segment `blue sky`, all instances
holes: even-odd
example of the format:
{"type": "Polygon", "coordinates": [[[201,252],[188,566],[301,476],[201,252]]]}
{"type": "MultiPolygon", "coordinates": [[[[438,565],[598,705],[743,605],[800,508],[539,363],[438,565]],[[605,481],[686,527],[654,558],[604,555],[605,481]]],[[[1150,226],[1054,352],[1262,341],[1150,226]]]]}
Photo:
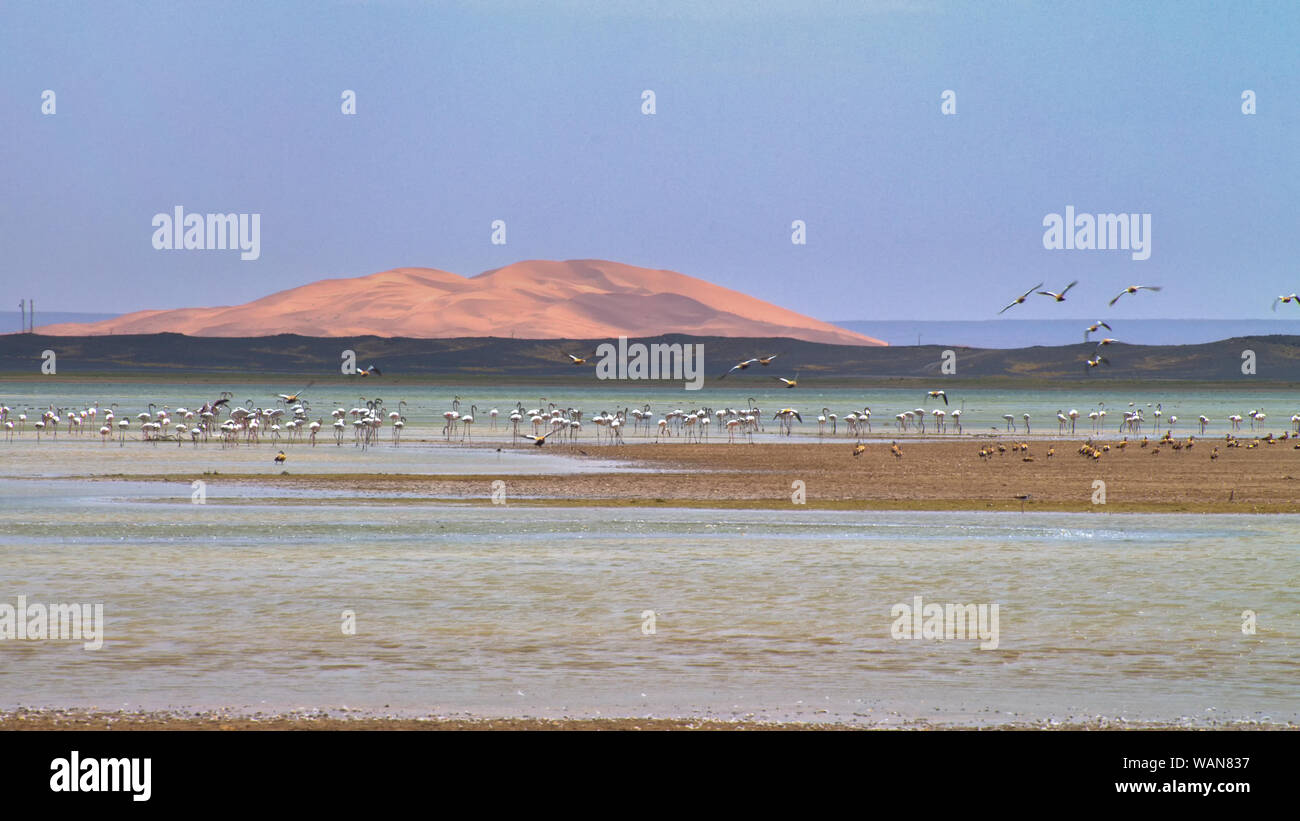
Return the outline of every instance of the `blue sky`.
{"type": "Polygon", "coordinates": [[[823,319],[981,319],[1041,279],[1051,287],[1081,279],[1064,307],[1039,296],[1006,316],[1269,317],[1272,297],[1300,287],[1300,3],[712,3],[486,2],[468,3],[6,3],[0,6],[0,278],[13,302],[30,295],[42,310],[116,311],[237,303],[326,277],[361,275],[397,266],[430,266],[469,275],[527,258],[600,258],[680,270],[823,319]],[[180,205],[190,211],[261,213],[261,258],[247,262],[231,251],[158,252],[151,245],[153,215],[180,205]],[[1123,252],[1044,250],[1042,218],[1069,205],[1081,211],[1152,213],[1152,257],[1136,262],[1123,252]],[[1138,281],[1166,288],[1104,307],[1120,287],[1138,281]],[[491,222],[507,222],[507,245],[490,244],[491,222]],[[340,113],[342,90],[357,92],[357,115],[340,113]],[[940,114],[943,90],[956,91],[957,115],[940,114]],[[807,222],[807,245],[789,241],[794,219],[807,222]],[[1245,88],[1257,93],[1257,114],[1240,113],[1245,88]],[[57,93],[57,113],[40,113],[45,88],[57,93]],[[656,114],[640,113],[645,88],[656,92],[656,114]]]}

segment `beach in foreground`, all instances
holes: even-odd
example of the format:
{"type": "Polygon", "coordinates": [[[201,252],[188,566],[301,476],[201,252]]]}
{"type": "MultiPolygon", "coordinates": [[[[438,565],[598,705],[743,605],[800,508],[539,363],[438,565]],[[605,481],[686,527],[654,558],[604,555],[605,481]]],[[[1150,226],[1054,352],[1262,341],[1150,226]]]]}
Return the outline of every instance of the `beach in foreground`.
{"type": "MultiPolygon", "coordinates": [[[[313,731],[515,731],[528,730],[593,731],[833,731],[870,728],[839,723],[796,722],[766,722],[742,720],[663,718],[465,718],[444,716],[398,717],[352,716],[326,711],[268,715],[235,715],[212,712],[184,714],[162,711],[101,713],[77,710],[18,710],[0,713],[0,731],[313,731]]],[[[1064,723],[1049,719],[1036,722],[1013,723],[997,727],[969,727],[981,730],[1056,730],[1107,731],[1177,729],[1180,724],[1100,720],[1064,723]]],[[[1283,725],[1246,721],[1217,724],[1211,729],[1247,731],[1298,730],[1300,725],[1283,725]]],[[[962,729],[918,719],[894,728],[911,730],[962,729]]]]}

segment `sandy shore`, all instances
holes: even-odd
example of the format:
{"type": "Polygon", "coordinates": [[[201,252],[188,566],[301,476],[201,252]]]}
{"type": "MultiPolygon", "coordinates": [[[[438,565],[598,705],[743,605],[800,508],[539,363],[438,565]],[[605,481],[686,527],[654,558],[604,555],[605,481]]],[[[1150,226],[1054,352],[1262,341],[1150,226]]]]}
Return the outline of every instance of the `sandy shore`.
{"type": "MultiPolygon", "coordinates": [[[[491,480],[505,479],[507,504],[562,506],[656,506],[784,509],[792,505],[792,483],[803,481],[807,509],[992,510],[1195,513],[1300,513],[1300,443],[1290,440],[1231,448],[1221,439],[1196,440],[1191,447],[1130,440],[1124,449],[1112,441],[1098,459],[1079,454],[1084,440],[1030,441],[1022,451],[1011,438],[998,440],[926,441],[900,443],[901,457],[893,455],[889,440],[872,440],[863,455],[853,456],[854,442],[731,444],[645,444],[618,446],[547,446],[549,452],[624,463],[640,468],[639,472],[603,472],[569,475],[507,475],[307,474],[252,474],[203,476],[212,485],[253,482],[272,487],[365,490],[365,504],[405,504],[444,500],[489,504],[491,480]],[[385,492],[411,494],[387,500],[374,497],[385,492]],[[1097,493],[1096,480],[1105,482],[1105,504],[1097,493]]],[[[123,474],[99,478],[190,482],[189,475],[123,474]]],[[[292,504],[295,500],[267,495],[263,503],[292,504]]]]}
{"type": "Polygon", "coordinates": [[[1246,721],[1224,721],[1203,726],[1097,718],[1081,721],[1048,718],[991,725],[968,726],[936,723],[918,719],[878,726],[804,722],[767,722],[741,719],[633,717],[589,718],[507,718],[436,716],[400,717],[318,710],[279,714],[244,714],[209,711],[102,712],[74,709],[20,709],[0,713],[0,731],[95,731],[170,730],[195,731],[303,730],[348,731],[368,730],[449,731],[495,731],[538,730],[565,731],[753,731],[864,730],[870,729],[913,730],[966,729],[975,730],[1136,730],[1181,729],[1246,730],[1298,730],[1300,726],[1246,721]]]}

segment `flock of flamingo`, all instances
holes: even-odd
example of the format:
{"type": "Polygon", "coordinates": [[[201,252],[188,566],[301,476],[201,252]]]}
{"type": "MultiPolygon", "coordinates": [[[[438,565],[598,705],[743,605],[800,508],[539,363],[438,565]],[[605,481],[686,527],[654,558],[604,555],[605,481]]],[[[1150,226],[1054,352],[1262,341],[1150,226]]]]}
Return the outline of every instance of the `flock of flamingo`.
{"type": "MultiPolygon", "coordinates": [[[[224,391],[219,398],[192,408],[150,404],[136,413],[123,412],[117,403],[104,406],[97,402],[80,408],[59,406],[19,411],[0,404],[0,425],[9,443],[31,430],[36,439],[94,435],[124,447],[128,439],[157,445],[166,442],[196,446],[215,441],[223,447],[260,443],[317,445],[323,433],[340,446],[347,440],[363,449],[380,443],[386,425],[390,444],[397,446],[408,423],[404,399],[391,411],[382,398],[361,398],[356,405],[333,407],[328,414],[315,415],[302,392],[278,395],[273,406],[259,408],[251,398],[242,405],[232,404],[233,394],[224,391]]],[[[493,407],[482,415],[477,404],[464,405],[458,395],[441,414],[443,441],[471,442],[475,427],[485,423],[492,434],[507,428],[512,443],[578,442],[589,425],[596,444],[623,444],[628,436],[661,441],[708,442],[713,431],[730,443],[749,442],[766,430],[765,423],[775,423],[776,435],[790,436],[805,418],[796,407],[763,410],[752,396],[744,406],[718,408],[703,406],[652,411],[650,404],[601,411],[589,416],[582,409],[541,399],[535,406],[493,407]]],[[[962,408],[951,408],[946,390],[927,391],[926,399],[943,400],[944,407],[906,409],[892,415],[891,433],[940,436],[965,433],[962,408]]],[[[1117,413],[1116,435],[1168,434],[1193,427],[1203,436],[1212,419],[1203,414],[1188,421],[1164,411],[1163,402],[1143,407],[1133,402],[1117,413]]],[[[863,438],[873,433],[870,405],[840,415],[825,407],[815,416],[817,437],[863,438]]],[[[1087,419],[1091,435],[1100,436],[1107,431],[1109,409],[1102,403],[1084,413],[1074,408],[1056,411],[1057,437],[1075,436],[1081,419],[1087,419]]],[[[1034,435],[1031,413],[1004,413],[1003,424],[972,432],[1034,435]]],[[[1231,432],[1239,432],[1247,419],[1251,430],[1263,429],[1267,416],[1262,408],[1224,418],[1231,432]]],[[[1291,430],[1300,434],[1300,413],[1290,416],[1291,430]]]]}
{"type": "Polygon", "coordinates": [[[120,413],[118,402],[102,408],[98,402],[81,408],[54,407],[17,413],[8,405],[0,405],[0,422],[8,442],[23,434],[29,423],[39,443],[43,437],[57,439],[61,428],[67,436],[82,436],[95,429],[105,444],[115,440],[123,447],[128,438],[155,444],[166,442],[205,444],[215,439],[223,446],[260,443],[265,439],[275,444],[305,441],[314,446],[327,424],[336,443],[341,445],[350,428],[357,446],[375,445],[385,420],[391,425],[391,441],[397,445],[406,422],[403,412],[406,402],[399,402],[397,410],[389,411],[381,399],[363,400],[360,406],[333,409],[329,424],[321,417],[311,421],[308,406],[298,395],[279,395],[278,407],[257,408],[251,398],[242,406],[230,405],[232,394],[225,392],[217,399],[194,408],[162,406],[152,403],[136,414],[120,413]]]}

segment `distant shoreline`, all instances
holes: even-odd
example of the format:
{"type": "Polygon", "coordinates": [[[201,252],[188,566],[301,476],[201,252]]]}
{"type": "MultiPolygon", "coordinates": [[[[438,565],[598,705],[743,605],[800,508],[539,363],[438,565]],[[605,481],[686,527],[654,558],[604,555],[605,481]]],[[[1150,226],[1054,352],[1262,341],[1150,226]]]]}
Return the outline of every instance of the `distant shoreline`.
{"type": "MultiPolygon", "coordinates": [[[[604,340],[477,337],[438,339],[280,336],[243,338],[191,337],[175,334],[68,337],[33,334],[0,334],[0,380],[42,377],[42,357],[47,350],[57,355],[56,378],[77,381],[105,378],[251,381],[292,376],[323,380],[362,380],[342,375],[341,363],[354,358],[357,369],[377,365],[384,376],[366,380],[370,385],[405,380],[436,382],[456,380],[504,384],[587,384],[606,387],[681,387],[682,381],[597,381],[591,353],[604,340]],[[587,356],[587,364],[575,365],[569,355],[587,356]]],[[[801,385],[853,386],[911,380],[958,385],[1047,387],[1063,383],[1113,386],[1128,383],[1188,383],[1214,385],[1300,384],[1300,335],[1239,337],[1191,345],[1132,345],[1117,341],[1103,349],[1109,363],[1090,368],[1084,363],[1099,350],[1095,342],[1008,349],[941,346],[866,346],[816,343],[787,338],[748,338],[667,335],[637,339],[647,344],[702,346],[705,390],[746,390],[758,377],[797,376],[801,385]],[[724,382],[719,378],[735,364],[759,355],[778,355],[771,367],[734,375],[724,382]]]]}
{"type": "MultiPolygon", "coordinates": [[[[236,384],[285,385],[316,379],[316,389],[348,389],[357,384],[354,380],[321,378],[309,371],[264,372],[256,374],[126,372],[43,376],[11,371],[0,373],[0,385],[35,382],[52,385],[107,384],[163,384],[222,386],[236,384]]],[[[1110,380],[1104,383],[1044,378],[985,377],[964,379],[950,378],[941,383],[949,389],[1022,390],[1073,392],[1092,384],[1105,391],[1152,390],[1154,385],[1173,390],[1239,391],[1247,386],[1252,392],[1285,393],[1300,391],[1300,379],[1274,380],[1260,378],[1248,385],[1229,380],[1164,380],[1142,379],[1110,380]]],[[[679,390],[681,384],[628,381],[607,383],[556,376],[490,376],[467,374],[428,374],[368,380],[358,386],[371,390],[393,390],[401,386],[421,387],[490,385],[505,388],[541,387],[545,388],[608,389],[613,394],[634,396],[637,392],[679,390]]],[[[937,384],[930,377],[809,378],[801,375],[800,386],[806,389],[910,389],[937,384]]],[[[717,387],[708,382],[699,395],[710,397],[722,393],[737,395],[764,389],[738,382],[717,387]]],[[[799,393],[791,392],[792,401],[799,400],[799,393]]],[[[692,396],[683,391],[684,402],[692,396]]]]}

